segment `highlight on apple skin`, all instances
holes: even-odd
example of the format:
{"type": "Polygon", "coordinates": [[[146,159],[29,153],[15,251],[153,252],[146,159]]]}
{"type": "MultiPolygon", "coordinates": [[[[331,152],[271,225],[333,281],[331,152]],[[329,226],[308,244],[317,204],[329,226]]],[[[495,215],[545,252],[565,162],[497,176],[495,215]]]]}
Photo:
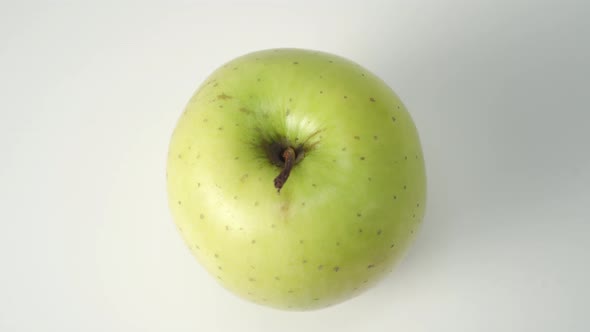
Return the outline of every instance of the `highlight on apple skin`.
{"type": "Polygon", "coordinates": [[[172,135],[167,164],[167,186],[171,213],[181,235],[195,257],[220,284],[240,297],[263,305],[286,310],[312,310],[340,303],[359,294],[376,283],[394,267],[412,242],[423,219],[426,195],[426,181],[424,161],[417,131],[412,119],[397,95],[379,78],[354,62],[328,53],[299,49],[273,49],[255,52],[234,59],[213,72],[191,98],[172,135]]]}

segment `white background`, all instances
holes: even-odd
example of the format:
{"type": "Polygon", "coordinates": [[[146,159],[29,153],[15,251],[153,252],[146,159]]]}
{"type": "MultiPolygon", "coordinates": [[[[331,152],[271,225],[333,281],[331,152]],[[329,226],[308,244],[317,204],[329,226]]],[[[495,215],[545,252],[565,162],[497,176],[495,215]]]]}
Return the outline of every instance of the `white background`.
{"type": "Polygon", "coordinates": [[[0,331],[569,331],[589,331],[590,229],[590,5],[587,1],[449,0],[409,1],[304,1],[116,2],[30,2],[0,1],[0,331]],[[168,212],[165,188],[165,165],[169,136],[189,97],[210,72],[223,63],[246,52],[273,47],[297,47],[323,50],[348,57],[376,73],[395,89],[410,110],[419,129],[426,158],[429,183],[427,216],[417,241],[399,267],[379,285],[359,297],[329,309],[305,313],[282,312],[241,301],[220,287],[195,261],[179,237],[168,212]]]}

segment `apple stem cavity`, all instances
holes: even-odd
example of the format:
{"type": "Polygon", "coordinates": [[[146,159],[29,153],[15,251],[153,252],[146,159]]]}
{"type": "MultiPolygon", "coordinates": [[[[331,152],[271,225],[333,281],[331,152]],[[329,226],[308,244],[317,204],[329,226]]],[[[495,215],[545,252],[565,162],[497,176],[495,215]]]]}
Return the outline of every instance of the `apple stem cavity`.
{"type": "Polygon", "coordinates": [[[280,193],[280,191],[286,182],[295,163],[297,156],[294,148],[289,146],[282,152],[282,158],[284,162],[283,168],[279,175],[274,179],[274,185],[278,193],[280,193]]]}

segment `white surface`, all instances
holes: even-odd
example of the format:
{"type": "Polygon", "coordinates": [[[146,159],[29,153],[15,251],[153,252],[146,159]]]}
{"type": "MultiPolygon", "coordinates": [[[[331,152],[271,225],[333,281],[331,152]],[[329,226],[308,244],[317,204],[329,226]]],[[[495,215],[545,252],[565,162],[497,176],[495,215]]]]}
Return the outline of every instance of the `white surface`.
{"type": "Polygon", "coordinates": [[[218,1],[197,3],[97,2],[93,4],[8,2],[0,3],[0,331],[525,331],[589,331],[590,227],[590,106],[590,4],[586,1],[437,1],[360,1],[356,4],[274,1],[218,1]],[[253,50],[285,46],[318,49],[346,56],[375,72],[396,90],[412,113],[421,134],[429,178],[429,201],[426,221],[407,257],[389,277],[364,295],[336,307],[309,313],[285,313],[247,303],[226,292],[198,265],[180,239],[167,210],[164,173],[168,139],[188,98],[211,71],[229,59],[253,50]]]}

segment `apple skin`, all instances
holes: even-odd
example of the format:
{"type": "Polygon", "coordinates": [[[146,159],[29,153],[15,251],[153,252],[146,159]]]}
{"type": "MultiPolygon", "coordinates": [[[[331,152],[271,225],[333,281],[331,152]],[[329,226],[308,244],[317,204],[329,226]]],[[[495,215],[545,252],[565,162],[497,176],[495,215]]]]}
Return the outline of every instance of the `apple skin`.
{"type": "Polygon", "coordinates": [[[190,100],[172,135],[167,166],[167,182],[170,208],[175,222],[182,236],[196,258],[220,284],[241,297],[266,306],[288,310],[310,310],[334,305],[361,293],[382,278],[403,255],[420,225],[424,214],[426,185],[425,168],[418,134],[410,115],[394,92],[380,79],[362,67],[344,58],[325,53],[299,49],[273,49],[248,54],[223,65],[206,80],[190,100]],[[304,149],[280,193],[273,185],[273,180],[283,169],[268,149],[271,144],[304,149]]]}

